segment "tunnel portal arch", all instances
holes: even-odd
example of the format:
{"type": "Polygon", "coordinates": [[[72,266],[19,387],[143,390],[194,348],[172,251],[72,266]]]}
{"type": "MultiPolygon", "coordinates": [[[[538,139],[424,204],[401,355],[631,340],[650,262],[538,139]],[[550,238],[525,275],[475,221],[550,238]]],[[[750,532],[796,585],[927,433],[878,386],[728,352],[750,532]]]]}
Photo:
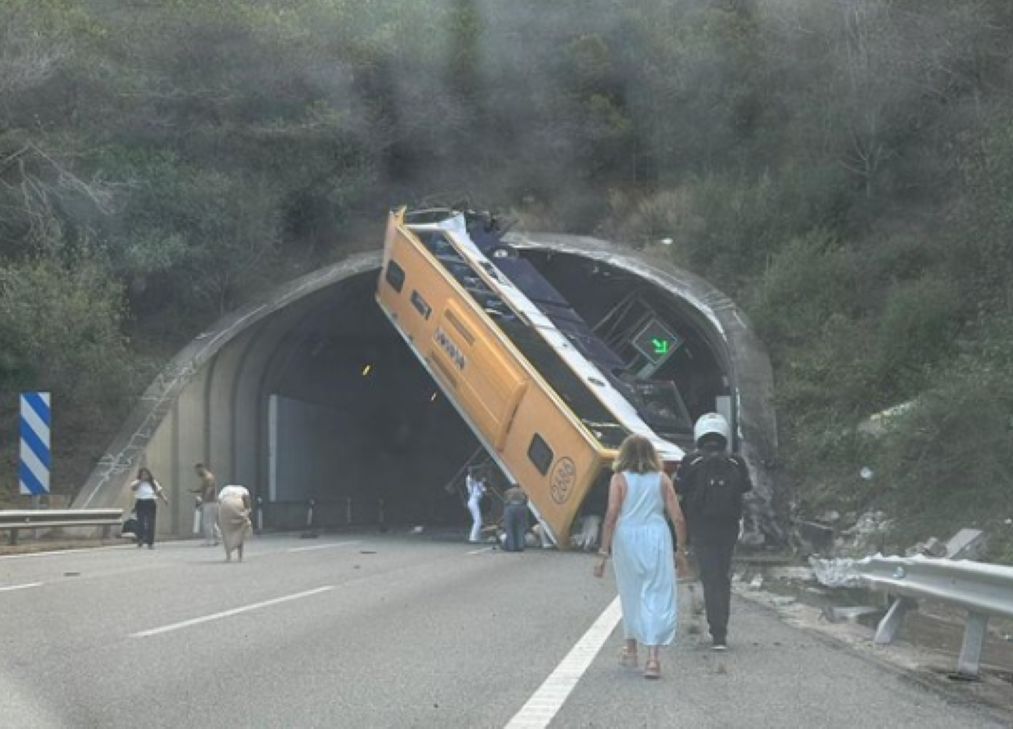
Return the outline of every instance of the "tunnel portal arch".
{"type": "MultiPolygon", "coordinates": [[[[170,493],[170,504],[157,522],[160,533],[181,536],[191,532],[193,519],[194,462],[208,463],[223,483],[243,483],[264,502],[265,527],[293,529],[304,524],[307,499],[315,498],[317,523],[439,523],[464,516],[455,495],[441,488],[480,445],[383,317],[372,296],[381,264],[381,250],[354,255],[281,286],[263,300],[224,317],[181,350],[152,383],[74,500],[74,507],[129,506],[129,483],[138,465],[148,465],[170,493]]],[[[654,309],[696,342],[716,365],[727,393],[741,450],[750,463],[756,487],[747,518],[746,540],[758,544],[781,541],[782,533],[774,512],[776,489],[772,467],[777,446],[771,368],[764,348],[733,301],[705,281],[657,257],[595,238],[544,234],[509,234],[506,239],[532,261],[591,323],[630,288],[642,290],[654,309]]]]}

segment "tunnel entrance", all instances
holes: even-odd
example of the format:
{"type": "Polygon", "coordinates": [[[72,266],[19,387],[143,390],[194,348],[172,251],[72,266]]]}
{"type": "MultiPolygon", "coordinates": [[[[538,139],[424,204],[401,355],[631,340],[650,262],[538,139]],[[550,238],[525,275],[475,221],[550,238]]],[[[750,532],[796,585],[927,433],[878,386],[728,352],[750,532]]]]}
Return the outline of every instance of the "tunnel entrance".
{"type": "MultiPolygon", "coordinates": [[[[382,314],[374,299],[378,271],[356,275],[323,297],[282,343],[262,389],[267,411],[266,470],[258,491],[265,504],[265,524],[273,528],[297,528],[305,524],[307,502],[313,498],[316,525],[385,524],[465,525],[469,518],[462,502],[463,467],[481,446],[459,415],[382,314]]],[[[571,255],[528,251],[524,255],[554,284],[592,328],[611,324],[634,299],[678,336],[678,348],[656,371],[653,378],[674,381],[685,405],[685,422],[717,407],[731,417],[728,379],[699,326],[669,295],[633,274],[571,255]]],[[[685,428],[678,438],[686,448],[692,445],[685,428]]],[[[493,513],[498,512],[492,496],[484,506],[493,513]]],[[[490,462],[495,482],[503,475],[490,462]]]]}
{"type": "Polygon", "coordinates": [[[376,523],[405,524],[463,524],[466,514],[455,492],[447,490],[461,466],[478,447],[476,439],[383,316],[374,300],[377,271],[347,279],[335,296],[319,305],[302,323],[264,385],[268,399],[268,427],[265,523],[274,528],[295,528],[304,524],[308,499],[315,499],[315,523],[323,525],[376,523]]]}

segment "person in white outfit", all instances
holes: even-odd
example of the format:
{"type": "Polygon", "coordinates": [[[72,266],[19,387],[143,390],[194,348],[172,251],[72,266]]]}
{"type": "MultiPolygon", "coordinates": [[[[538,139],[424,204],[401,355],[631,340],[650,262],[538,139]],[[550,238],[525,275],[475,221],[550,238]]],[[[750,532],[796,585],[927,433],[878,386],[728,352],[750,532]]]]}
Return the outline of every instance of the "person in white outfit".
{"type": "Polygon", "coordinates": [[[481,542],[481,537],[482,519],[480,506],[481,500],[486,490],[484,478],[474,472],[469,470],[466,478],[466,482],[468,497],[467,505],[472,517],[473,522],[469,538],[469,542],[476,543],[481,542]]]}
{"type": "Polygon", "coordinates": [[[143,467],[138,470],[137,478],[129,485],[135,496],[135,509],[138,524],[137,541],[137,546],[147,545],[152,550],[155,532],[156,508],[156,498],[160,499],[168,506],[168,501],[161,486],[148,469],[143,467]]]}
{"type": "Polygon", "coordinates": [[[226,555],[226,561],[231,561],[233,549],[237,552],[239,562],[243,562],[243,555],[245,539],[249,536],[252,530],[251,520],[252,504],[249,492],[244,486],[232,484],[222,488],[218,495],[218,520],[226,555]]]}

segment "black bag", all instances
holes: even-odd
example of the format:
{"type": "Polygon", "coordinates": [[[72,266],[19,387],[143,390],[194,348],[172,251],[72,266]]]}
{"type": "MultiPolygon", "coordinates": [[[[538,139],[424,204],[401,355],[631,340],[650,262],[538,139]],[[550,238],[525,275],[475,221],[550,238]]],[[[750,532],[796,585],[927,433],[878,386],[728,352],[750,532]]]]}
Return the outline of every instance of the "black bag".
{"type": "Polygon", "coordinates": [[[121,528],[121,534],[132,534],[136,537],[140,531],[139,523],[135,516],[132,515],[124,521],[121,528]]]}
{"type": "Polygon", "coordinates": [[[744,481],[740,463],[734,458],[723,453],[705,454],[698,464],[696,504],[699,515],[708,519],[726,521],[736,521],[742,517],[742,498],[744,481]]]}

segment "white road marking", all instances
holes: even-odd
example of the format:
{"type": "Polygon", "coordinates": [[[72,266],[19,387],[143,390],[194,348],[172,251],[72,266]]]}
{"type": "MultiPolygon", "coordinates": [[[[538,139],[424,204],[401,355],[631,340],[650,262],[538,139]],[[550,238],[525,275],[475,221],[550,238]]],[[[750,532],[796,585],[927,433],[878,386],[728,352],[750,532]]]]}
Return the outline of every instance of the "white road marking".
{"type": "Polygon", "coordinates": [[[278,604],[303,598],[322,593],[334,589],[334,585],[326,586],[241,607],[172,624],[131,634],[130,638],[140,638],[153,636],[220,619],[278,604]]]}
{"type": "Polygon", "coordinates": [[[359,541],[346,541],[344,542],[340,542],[304,547],[292,548],[285,550],[288,553],[304,552],[309,551],[325,549],[342,546],[346,546],[359,544],[359,541]]]}
{"type": "Polygon", "coordinates": [[[19,585],[5,586],[0,587],[0,592],[14,591],[19,590],[27,589],[41,586],[45,583],[39,582],[32,583],[28,583],[19,585]]]}
{"type": "Polygon", "coordinates": [[[469,555],[474,555],[489,552],[493,550],[493,547],[489,546],[491,547],[486,547],[470,551],[465,554],[469,555]]]}
{"type": "Polygon", "coordinates": [[[621,608],[618,595],[580,639],[568,654],[506,726],[506,729],[542,729],[549,725],[618,623],[621,617],[621,608]]]}
{"type": "Polygon", "coordinates": [[[70,554],[85,552],[96,552],[126,549],[135,545],[129,544],[127,545],[115,545],[100,547],[90,547],[69,549],[45,551],[8,555],[0,555],[0,560],[41,557],[70,554]]]}

